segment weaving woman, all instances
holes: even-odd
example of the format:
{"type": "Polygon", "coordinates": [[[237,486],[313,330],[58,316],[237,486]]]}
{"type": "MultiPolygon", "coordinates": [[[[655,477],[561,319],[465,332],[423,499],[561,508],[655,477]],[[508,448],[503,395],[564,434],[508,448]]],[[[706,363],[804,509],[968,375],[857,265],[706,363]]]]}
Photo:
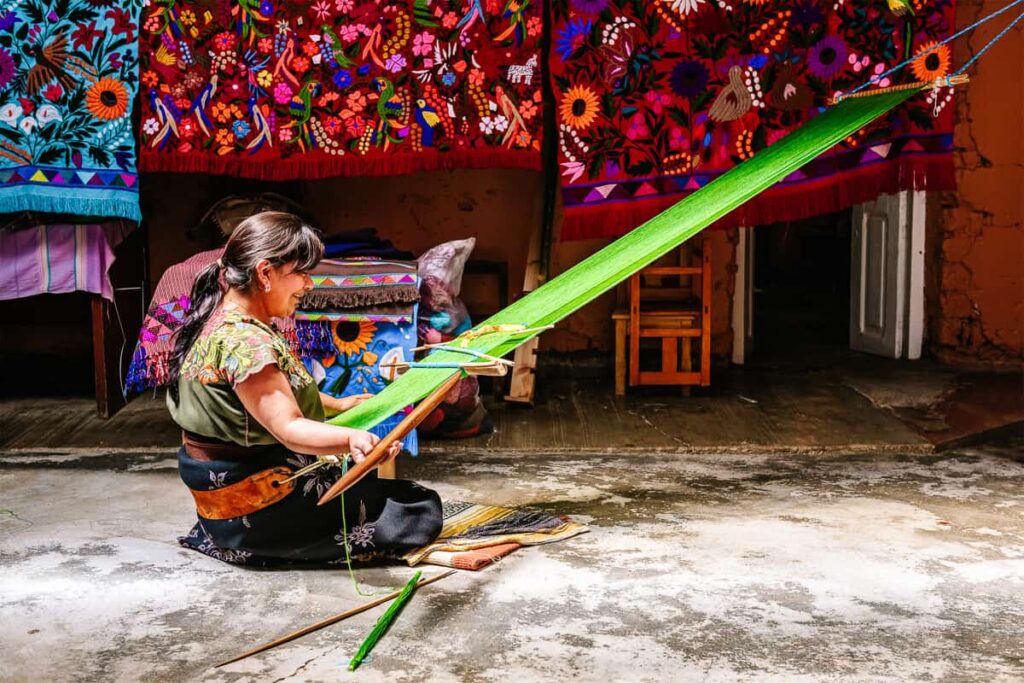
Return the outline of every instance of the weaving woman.
{"type": "MultiPolygon", "coordinates": [[[[322,467],[296,477],[295,472],[316,461],[312,456],[349,455],[359,463],[380,439],[368,432],[324,424],[325,417],[348,409],[366,397],[335,398],[320,393],[313,379],[272,324],[272,318],[291,316],[312,283],[307,273],[320,261],[324,247],[314,230],[290,213],[265,212],[246,219],[233,231],[220,260],[199,274],[193,287],[191,308],[175,339],[168,406],[175,422],[183,429],[183,445],[179,452],[179,474],[194,496],[199,520],[180,543],[228,563],[264,566],[286,562],[343,562],[347,548],[353,558],[394,557],[432,542],[443,526],[439,495],[408,481],[379,479],[373,474],[329,504],[317,507],[318,497],[341,475],[338,467],[322,467]]],[[[389,455],[394,458],[401,446],[396,443],[389,455]]]]}

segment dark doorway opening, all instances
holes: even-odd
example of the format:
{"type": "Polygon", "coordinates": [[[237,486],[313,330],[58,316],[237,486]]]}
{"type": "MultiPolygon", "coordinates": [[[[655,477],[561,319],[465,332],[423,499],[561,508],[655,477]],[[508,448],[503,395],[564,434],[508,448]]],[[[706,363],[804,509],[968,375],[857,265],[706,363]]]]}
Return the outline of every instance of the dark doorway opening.
{"type": "Polygon", "coordinates": [[[849,353],[851,231],[851,211],[844,211],[815,217],[805,220],[758,226],[755,231],[753,350],[751,361],[760,364],[818,367],[831,365],[849,353]]]}

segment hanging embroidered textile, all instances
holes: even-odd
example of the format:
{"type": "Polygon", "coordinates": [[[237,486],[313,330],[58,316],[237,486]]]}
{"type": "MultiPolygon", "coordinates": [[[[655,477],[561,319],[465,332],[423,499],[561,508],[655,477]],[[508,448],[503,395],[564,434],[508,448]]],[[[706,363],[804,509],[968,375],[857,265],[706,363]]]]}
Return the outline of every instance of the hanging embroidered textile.
{"type": "Polygon", "coordinates": [[[102,295],[109,300],[113,300],[113,289],[107,274],[114,261],[114,250],[135,226],[129,221],[119,220],[100,224],[65,224],[41,225],[13,231],[0,230],[0,300],[28,297],[48,293],[66,293],[74,291],[84,291],[102,295]]]}
{"type": "MultiPolygon", "coordinates": [[[[729,0],[553,0],[553,51],[550,61],[556,104],[565,220],[561,235],[566,239],[620,235],[712,181],[737,164],[823,113],[827,99],[838,91],[848,91],[953,32],[954,7],[951,0],[895,0],[869,3],[828,0],[803,0],[790,4],[729,0]],[[888,8],[893,4],[913,8],[899,15],[888,8]]],[[[883,193],[909,189],[953,189],[952,108],[921,97],[914,100],[853,135],[720,221],[715,227],[764,224],[839,210],[883,193]]],[[[929,81],[949,73],[951,54],[947,45],[905,68],[898,81],[929,81]]],[[[888,78],[877,81],[879,86],[891,85],[888,78]]]]}
{"type": "Polygon", "coordinates": [[[145,14],[142,43],[142,166],[145,170],[218,173],[275,180],[346,175],[382,175],[454,167],[540,167],[541,89],[538,49],[542,26],[541,0],[317,0],[307,3],[286,3],[279,0],[246,0],[235,3],[194,0],[154,0],[145,14]]]}
{"type": "Polygon", "coordinates": [[[104,3],[85,0],[25,0],[0,4],[0,212],[30,211],[140,220],[132,110],[138,82],[138,19],[143,0],[113,0],[104,3]]]}

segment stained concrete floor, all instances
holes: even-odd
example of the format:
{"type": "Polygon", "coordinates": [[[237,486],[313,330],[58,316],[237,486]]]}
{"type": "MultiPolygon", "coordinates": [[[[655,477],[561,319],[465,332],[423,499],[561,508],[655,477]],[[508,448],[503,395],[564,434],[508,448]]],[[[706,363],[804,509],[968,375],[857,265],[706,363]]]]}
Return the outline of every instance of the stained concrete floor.
{"type": "MultiPolygon", "coordinates": [[[[600,455],[447,451],[401,463],[400,474],[421,480],[449,498],[536,507],[569,515],[590,525],[590,533],[553,545],[524,549],[486,571],[452,576],[418,593],[367,664],[353,675],[343,668],[378,614],[364,614],[264,654],[215,671],[211,663],[361,602],[343,571],[257,571],[234,568],[178,547],[173,539],[194,520],[191,502],[167,454],[6,454],[0,463],[0,635],[3,681],[320,681],[333,680],[398,681],[736,681],[1016,681],[1024,678],[1024,536],[1023,441],[1012,439],[999,444],[938,454],[658,454],[600,455]]],[[[382,566],[358,571],[371,590],[400,585],[413,573],[406,566],[382,566]]]]}

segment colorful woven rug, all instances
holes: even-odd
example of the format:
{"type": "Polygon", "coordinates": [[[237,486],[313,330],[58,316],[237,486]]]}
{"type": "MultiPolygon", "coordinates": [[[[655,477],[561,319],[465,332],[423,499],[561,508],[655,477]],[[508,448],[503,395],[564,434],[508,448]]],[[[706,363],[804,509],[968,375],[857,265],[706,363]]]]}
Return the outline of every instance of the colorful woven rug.
{"type": "Polygon", "coordinates": [[[206,0],[154,1],[146,11],[142,40],[142,166],[145,170],[218,173],[276,180],[344,175],[391,174],[453,167],[540,167],[541,89],[538,48],[542,27],[542,3],[538,0],[317,0],[306,3],[252,0],[235,3],[206,0]]]}
{"type": "MultiPolygon", "coordinates": [[[[908,0],[914,14],[895,15],[884,1],[872,3],[818,0],[778,3],[755,0],[553,0],[552,79],[556,102],[565,220],[561,236],[576,239],[623,234],[818,115],[834,92],[849,90],[952,33],[954,10],[952,0],[908,0]]],[[[950,189],[955,185],[952,169],[952,107],[945,106],[945,89],[936,104],[918,96],[723,218],[715,227],[764,224],[839,210],[883,193],[909,189],[950,189]]],[[[900,81],[932,80],[950,72],[950,51],[944,46],[896,75],[900,81]]]]}
{"type": "MultiPolygon", "coordinates": [[[[589,531],[587,527],[564,518],[535,510],[510,508],[446,500],[443,504],[443,527],[437,539],[430,545],[412,551],[403,557],[411,567],[427,560],[434,553],[456,553],[511,544],[522,546],[537,545],[561,541],[589,531]]],[[[437,555],[438,562],[454,558],[444,555],[437,555]]]]}
{"type": "Polygon", "coordinates": [[[113,299],[113,290],[107,273],[114,260],[114,250],[135,226],[131,222],[119,220],[101,224],[73,224],[43,225],[15,231],[0,230],[0,300],[28,297],[46,293],[65,293],[75,291],[84,291],[99,294],[108,299],[113,299]]]}
{"type": "Polygon", "coordinates": [[[138,83],[138,19],[143,0],[120,0],[116,3],[87,0],[25,0],[0,6],[0,212],[35,211],[95,217],[117,217],[140,221],[132,111],[138,83]]]}

